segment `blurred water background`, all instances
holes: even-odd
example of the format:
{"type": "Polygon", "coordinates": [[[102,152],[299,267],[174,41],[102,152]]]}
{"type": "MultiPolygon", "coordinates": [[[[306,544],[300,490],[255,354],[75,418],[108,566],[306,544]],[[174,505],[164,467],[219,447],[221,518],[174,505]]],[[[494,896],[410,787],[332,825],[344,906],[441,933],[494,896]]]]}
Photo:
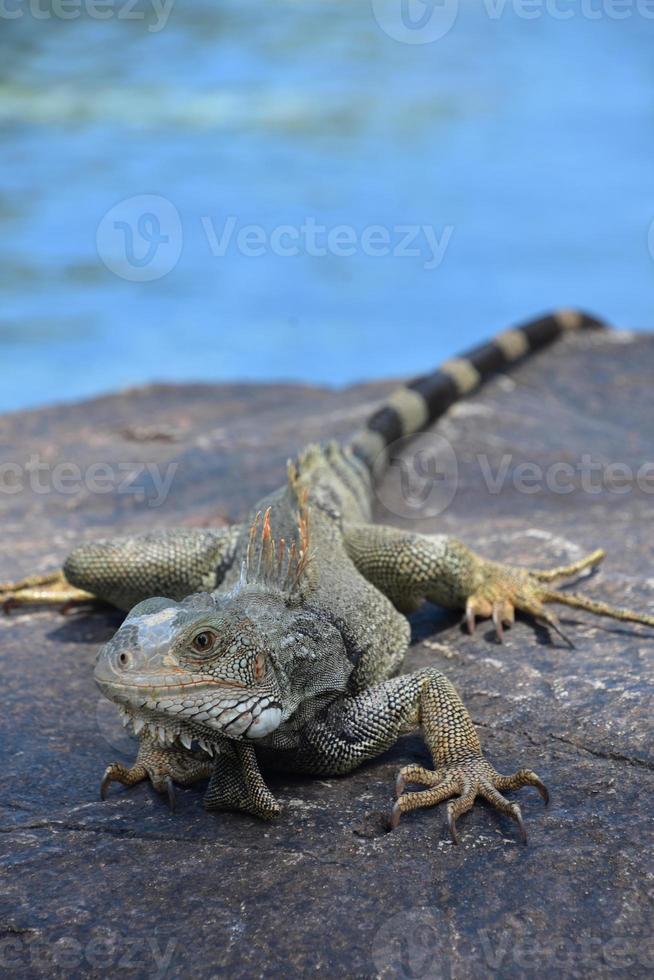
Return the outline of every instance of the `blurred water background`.
{"type": "Polygon", "coordinates": [[[52,8],[44,0],[4,0],[0,20],[0,299],[0,409],[76,398],[155,379],[293,379],[332,384],[421,371],[497,329],[554,306],[581,305],[629,328],[653,326],[654,282],[650,224],[654,216],[654,7],[620,6],[631,14],[617,20],[607,0],[549,3],[533,18],[511,3],[441,0],[441,9],[412,0],[305,0],[267,2],[176,0],[165,13],[150,2],[109,1],[107,20],[98,18],[90,0],[52,8]],[[430,43],[415,43],[421,15],[452,18],[450,27],[430,43]],[[324,229],[312,245],[306,223],[324,229]],[[234,235],[219,243],[227,221],[234,235]]]}

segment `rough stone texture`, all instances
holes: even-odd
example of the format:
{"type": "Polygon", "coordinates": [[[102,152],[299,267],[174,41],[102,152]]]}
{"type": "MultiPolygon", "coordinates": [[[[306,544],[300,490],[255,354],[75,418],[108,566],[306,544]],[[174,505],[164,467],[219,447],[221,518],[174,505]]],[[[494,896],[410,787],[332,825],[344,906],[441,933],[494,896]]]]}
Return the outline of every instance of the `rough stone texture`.
{"type": "MultiPolygon", "coordinates": [[[[175,815],[146,785],[98,801],[98,781],[108,761],[129,757],[133,744],[116,724],[112,706],[100,700],[91,680],[95,652],[120,621],[111,610],[63,618],[51,610],[18,613],[0,621],[0,655],[2,659],[0,971],[11,976],[235,977],[324,976],[409,978],[645,976],[653,968],[651,826],[654,757],[650,721],[654,680],[652,631],[564,615],[578,648],[573,652],[522,622],[499,647],[485,625],[472,640],[462,633],[457,617],[428,606],[414,618],[415,643],[407,666],[438,662],[460,689],[480,728],[488,755],[505,771],[532,765],[551,786],[553,800],[547,811],[533,790],[519,794],[531,841],[524,849],[506,819],[482,804],[461,821],[461,847],[449,843],[442,808],[409,815],[393,835],[382,832],[398,763],[426,757],[418,738],[407,738],[386,756],[349,777],[325,781],[270,779],[285,811],[275,826],[243,816],[204,814],[200,789],[181,790],[175,815]]],[[[432,502],[411,517],[389,478],[379,516],[407,526],[453,532],[489,556],[535,565],[557,563],[603,544],[610,554],[605,566],[583,585],[589,594],[653,611],[654,589],[651,567],[654,476],[618,494],[625,478],[613,470],[614,486],[577,487],[572,493],[520,492],[521,464],[581,463],[584,453],[601,463],[623,462],[635,472],[652,457],[654,336],[616,334],[572,339],[489,386],[457,408],[437,429],[456,449],[458,480],[454,500],[440,516],[432,502]],[[485,454],[491,478],[508,454],[503,490],[489,493],[477,454],[485,454]]],[[[285,458],[308,440],[346,434],[392,386],[385,382],[337,392],[292,386],[150,387],[74,405],[12,415],[0,420],[0,463],[31,464],[33,477],[41,461],[123,465],[146,494],[76,490],[60,492],[5,492],[12,479],[29,477],[3,468],[1,580],[54,566],[77,540],[130,528],[239,519],[249,504],[283,479],[285,458]],[[145,463],[165,466],[180,463],[165,503],[149,507],[155,486],[136,471],[145,463]]]]}

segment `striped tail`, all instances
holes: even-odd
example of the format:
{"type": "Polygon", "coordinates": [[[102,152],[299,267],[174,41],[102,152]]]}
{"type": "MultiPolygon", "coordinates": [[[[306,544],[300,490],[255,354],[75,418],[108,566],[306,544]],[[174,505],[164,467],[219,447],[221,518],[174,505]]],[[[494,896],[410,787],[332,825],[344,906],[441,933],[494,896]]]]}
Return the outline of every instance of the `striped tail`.
{"type": "Polygon", "coordinates": [[[445,362],[431,374],[421,376],[394,391],[386,403],[369,418],[364,428],[355,433],[348,446],[371,470],[379,454],[395,440],[415,434],[442,417],[453,404],[477,389],[489,378],[506,370],[527,356],[547,346],[565,334],[577,330],[602,328],[608,325],[585,313],[573,310],[561,310],[500,333],[488,341],[455,358],[445,362]]]}

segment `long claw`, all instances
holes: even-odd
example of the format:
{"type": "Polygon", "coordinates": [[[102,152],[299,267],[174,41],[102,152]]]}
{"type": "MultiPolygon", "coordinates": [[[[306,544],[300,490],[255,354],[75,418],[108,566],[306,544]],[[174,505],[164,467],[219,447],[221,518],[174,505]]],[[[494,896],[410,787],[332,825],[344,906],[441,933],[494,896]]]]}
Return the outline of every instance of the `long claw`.
{"type": "Polygon", "coordinates": [[[100,798],[102,801],[106,801],[109,787],[112,781],[111,772],[111,765],[106,769],[101,781],[100,788],[100,798]]]}
{"type": "Polygon", "coordinates": [[[502,612],[503,614],[502,604],[498,602],[493,604],[492,619],[495,629],[497,639],[499,643],[503,643],[504,639],[504,634],[502,612]]]}
{"type": "Polygon", "coordinates": [[[395,793],[396,799],[400,797],[403,794],[406,787],[406,782],[405,778],[400,771],[396,779],[395,786],[395,793]]]}
{"type": "Polygon", "coordinates": [[[468,597],[466,604],[465,619],[469,635],[474,634],[477,623],[477,618],[484,619],[492,617],[500,643],[503,635],[503,627],[505,620],[505,604],[502,600],[491,602],[491,600],[480,594],[476,594],[468,597]]]}
{"type": "Polygon", "coordinates": [[[400,807],[397,801],[392,808],[391,815],[389,821],[389,831],[396,830],[400,822],[402,812],[400,807]]]}
{"type": "Polygon", "coordinates": [[[541,780],[536,778],[531,784],[536,788],[544,802],[545,806],[549,805],[550,799],[550,795],[548,790],[545,784],[541,780]]]}
{"type": "Polygon", "coordinates": [[[457,845],[459,844],[459,839],[456,826],[456,820],[453,814],[453,809],[452,804],[448,804],[447,811],[448,824],[451,837],[454,844],[457,845]]]}
{"type": "Polygon", "coordinates": [[[575,646],[571,639],[563,632],[557,620],[549,614],[545,613],[542,615],[536,618],[549,627],[565,642],[569,649],[574,650],[575,646]]]}
{"type": "Polygon", "coordinates": [[[526,830],[520,809],[516,803],[511,808],[513,817],[518,825],[521,838],[524,845],[528,842],[526,830]]]}
{"type": "Polygon", "coordinates": [[[176,795],[174,785],[171,777],[167,775],[164,780],[164,786],[166,791],[168,803],[171,811],[175,813],[176,807],[176,795]]]}
{"type": "Polygon", "coordinates": [[[112,763],[105,770],[100,786],[100,797],[103,801],[107,799],[108,790],[111,783],[115,781],[129,787],[143,780],[147,777],[147,771],[143,765],[138,763],[128,769],[119,763],[112,763]]]}
{"type": "Polygon", "coordinates": [[[547,807],[551,798],[548,789],[533,770],[522,769],[510,776],[498,776],[494,786],[499,790],[518,789],[527,786],[535,787],[547,807]]]}

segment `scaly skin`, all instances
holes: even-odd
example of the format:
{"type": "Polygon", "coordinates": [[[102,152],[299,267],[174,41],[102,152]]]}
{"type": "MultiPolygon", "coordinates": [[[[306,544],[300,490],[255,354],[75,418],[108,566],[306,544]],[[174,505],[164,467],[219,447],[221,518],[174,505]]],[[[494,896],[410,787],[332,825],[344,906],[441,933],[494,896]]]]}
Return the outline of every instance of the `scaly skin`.
{"type": "Polygon", "coordinates": [[[341,775],[385,751],[404,733],[419,729],[432,755],[434,770],[411,766],[400,771],[390,826],[396,827],[403,813],[456,797],[447,805],[451,836],[457,841],[456,821],[480,795],[523,828],[520,809],[500,792],[531,784],[547,799],[547,790],[531,769],[501,776],[484,757],[476,731],[455,689],[439,671],[431,667],[410,675],[396,676],[409,644],[408,620],[399,612],[428,597],[446,606],[473,609],[476,615],[494,614],[499,633],[515,607],[546,618],[542,603],[552,596],[564,600],[542,584],[559,575],[572,575],[600,558],[597,554],[566,568],[534,573],[486,561],[452,538],[408,533],[365,523],[368,476],[349,450],[332,444],[325,449],[311,447],[290,466],[287,486],[263,502],[249,529],[242,529],[229,570],[215,591],[179,602],[158,598],[139,603],[101,654],[95,671],[99,687],[132,718],[164,730],[170,753],[179,751],[180,740],[202,739],[206,752],[216,752],[217,760],[205,802],[207,808],[237,808],[269,819],[279,811],[258,773],[257,760],[284,770],[319,775],[341,775]],[[225,739],[238,753],[225,761],[225,739]],[[405,791],[414,782],[429,788],[421,793],[405,791]],[[295,544],[295,557],[289,557],[288,542],[295,544]]]}
{"type": "Polygon", "coordinates": [[[599,551],[568,567],[534,572],[484,560],[457,540],[440,535],[417,534],[371,524],[372,474],[376,458],[397,435],[407,435],[440,415],[455,396],[471,389],[502,356],[507,363],[572,327],[596,325],[583,316],[566,312],[510,332],[395,394],[348,446],[309,447],[290,465],[287,484],[256,506],[248,523],[228,529],[172,531],[80,546],[67,558],[63,574],[0,587],[0,601],[14,602],[104,599],[130,612],[121,628],[100,653],[95,676],[102,691],[120,706],[142,742],[133,768],[111,764],[101,784],[104,797],[112,780],[129,786],[146,779],[171,798],[173,783],[189,784],[212,773],[204,802],[207,809],[238,809],[270,820],[280,809],[260,776],[259,761],[290,771],[339,776],[388,749],[402,734],[419,729],[431,753],[434,769],[408,765],[399,772],[391,826],[396,827],[403,813],[447,800],[451,836],[457,841],[456,819],[482,797],[523,827],[519,807],[505,799],[501,792],[531,785],[547,800],[547,790],[531,769],[501,776],[485,758],[471,719],[451,683],[434,667],[398,677],[409,643],[409,626],[404,614],[425,599],[465,612],[471,632],[478,618],[492,617],[499,640],[518,609],[560,630],[557,618],[544,605],[552,602],[654,626],[654,618],[553,590],[548,584],[597,564],[604,555],[599,551]],[[405,791],[410,783],[428,787],[420,793],[405,791]]]}

